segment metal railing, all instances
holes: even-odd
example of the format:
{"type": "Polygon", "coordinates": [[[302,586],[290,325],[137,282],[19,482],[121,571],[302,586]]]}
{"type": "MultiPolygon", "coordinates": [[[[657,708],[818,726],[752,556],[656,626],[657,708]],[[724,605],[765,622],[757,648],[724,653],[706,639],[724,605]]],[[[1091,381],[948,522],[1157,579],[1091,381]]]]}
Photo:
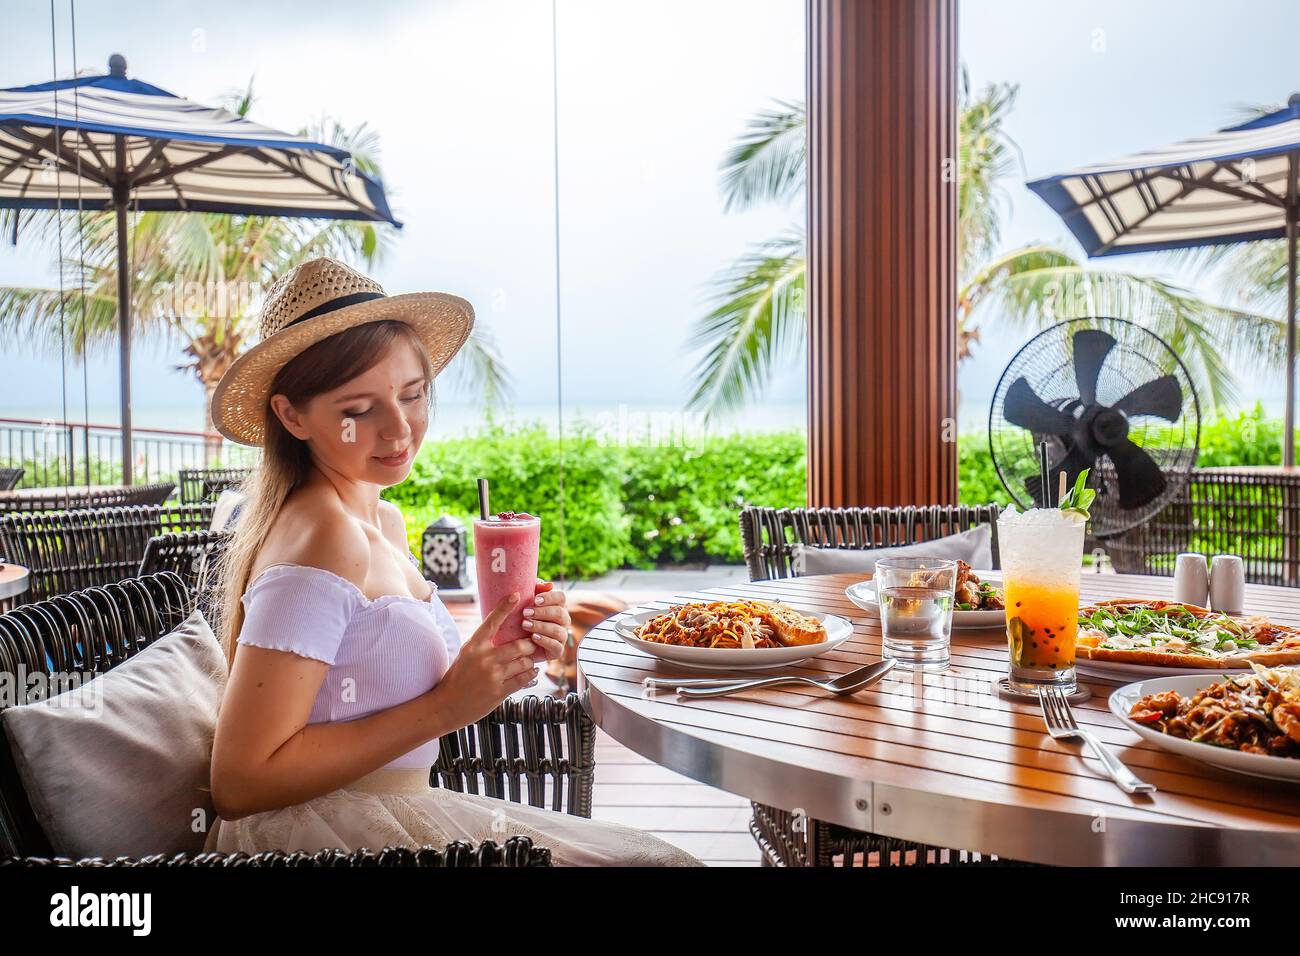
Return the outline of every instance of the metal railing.
{"type": "MultiPolygon", "coordinates": [[[[0,417],[0,467],[20,467],[25,470],[18,487],[53,487],[121,484],[121,435],[119,426],[0,417]]],[[[137,427],[132,428],[133,484],[177,481],[180,469],[252,466],[257,449],[226,442],[219,434],[137,427]]]]}

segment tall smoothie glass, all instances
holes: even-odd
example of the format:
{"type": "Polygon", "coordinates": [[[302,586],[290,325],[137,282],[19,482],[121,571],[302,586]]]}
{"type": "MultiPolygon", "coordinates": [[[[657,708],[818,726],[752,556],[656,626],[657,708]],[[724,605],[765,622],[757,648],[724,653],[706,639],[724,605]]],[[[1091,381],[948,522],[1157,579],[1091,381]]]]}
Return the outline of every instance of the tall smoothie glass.
{"type": "Polygon", "coordinates": [[[496,646],[532,635],[523,628],[522,610],[531,604],[535,595],[540,535],[540,517],[505,513],[474,521],[473,530],[481,617],[486,617],[502,599],[512,593],[520,594],[519,603],[502,624],[494,639],[496,646]]]}
{"type": "Polygon", "coordinates": [[[1077,691],[1075,660],[1080,581],[1086,517],[1082,512],[1048,508],[1018,512],[1010,508],[998,518],[998,541],[1006,612],[1009,653],[1008,689],[1014,694],[1037,698],[1040,686],[1058,686],[1068,695],[1077,691]]]}

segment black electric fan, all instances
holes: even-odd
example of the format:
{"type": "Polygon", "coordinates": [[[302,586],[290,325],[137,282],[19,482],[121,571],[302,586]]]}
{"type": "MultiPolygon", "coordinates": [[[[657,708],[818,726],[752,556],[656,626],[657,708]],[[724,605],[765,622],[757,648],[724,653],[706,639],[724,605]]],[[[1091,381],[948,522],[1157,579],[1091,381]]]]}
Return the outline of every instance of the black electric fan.
{"type": "Polygon", "coordinates": [[[990,411],[990,449],[1000,480],[1021,508],[1042,507],[1044,502],[1038,444],[1047,441],[1052,498],[1056,498],[1061,472],[1071,488],[1082,469],[1089,469],[1088,485],[1098,493],[1091,510],[1092,533],[1098,537],[1117,534],[1154,516],[1183,488],[1196,461],[1200,427],[1199,406],[1188,372],[1172,348],[1162,339],[1140,325],[1114,318],[1085,318],[1063,322],[1039,333],[1017,352],[999,379],[990,411]]]}

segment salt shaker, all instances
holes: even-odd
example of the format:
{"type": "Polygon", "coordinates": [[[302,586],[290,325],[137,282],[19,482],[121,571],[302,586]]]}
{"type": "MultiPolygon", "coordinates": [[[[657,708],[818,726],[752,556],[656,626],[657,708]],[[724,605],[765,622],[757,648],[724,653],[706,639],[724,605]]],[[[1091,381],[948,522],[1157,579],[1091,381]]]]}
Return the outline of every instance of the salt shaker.
{"type": "Polygon", "coordinates": [[[1211,610],[1237,615],[1243,611],[1245,578],[1242,558],[1236,555],[1220,554],[1214,556],[1210,566],[1209,581],[1209,597],[1211,610]]]}
{"type": "Polygon", "coordinates": [[[1174,602],[1203,607],[1207,606],[1209,597],[1209,569],[1205,556],[1197,553],[1181,553],[1177,555],[1174,576],[1174,602]]]}

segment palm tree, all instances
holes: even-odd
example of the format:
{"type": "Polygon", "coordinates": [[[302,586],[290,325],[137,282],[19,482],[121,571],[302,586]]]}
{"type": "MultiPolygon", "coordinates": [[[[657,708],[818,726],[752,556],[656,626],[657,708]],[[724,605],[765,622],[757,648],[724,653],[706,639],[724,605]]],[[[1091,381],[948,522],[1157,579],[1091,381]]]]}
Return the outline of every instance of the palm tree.
{"type": "MultiPolygon", "coordinates": [[[[1250,356],[1268,364],[1280,363],[1286,327],[1273,317],[1207,303],[1175,284],[1152,277],[1089,267],[1061,249],[1037,244],[996,255],[1005,196],[998,182],[1016,170],[1015,145],[1003,130],[1004,119],[1013,106],[1018,86],[992,83],[973,96],[964,70],[960,91],[958,205],[960,287],[957,308],[959,362],[970,357],[983,323],[996,322],[1020,331],[1031,331],[1071,318],[1098,315],[1133,318],[1165,338],[1186,363],[1195,385],[1216,409],[1236,397],[1229,361],[1236,356],[1250,356]]],[[[708,418],[752,400],[765,388],[776,365],[802,352],[805,343],[804,284],[806,268],[803,229],[796,227],[781,237],[758,244],[717,280],[717,305],[697,323],[689,345],[704,352],[694,371],[696,384],[687,406],[708,418]]],[[[803,103],[781,102],[756,114],[721,164],[725,209],[741,209],[763,202],[788,202],[803,195],[806,161],[806,112],[803,103]]]]}
{"type": "MultiPolygon", "coordinates": [[[[1168,253],[1181,266],[1211,270],[1230,300],[1248,304],[1267,313],[1280,315],[1284,323],[1287,304],[1288,251],[1285,238],[1194,247],[1168,253]]],[[[1261,118],[1287,108],[1287,103],[1244,104],[1237,107],[1233,125],[1261,118]]]]}
{"type": "MultiPolygon", "coordinates": [[[[307,259],[326,255],[370,269],[382,261],[392,245],[395,229],[383,223],[201,213],[143,212],[128,218],[128,241],[132,261],[132,314],[137,335],[161,337],[179,347],[188,360],[178,368],[192,372],[203,389],[207,459],[220,452],[211,415],[211,401],[218,381],[249,342],[262,283],[307,259]]],[[[80,359],[88,349],[117,341],[116,236],[113,212],[65,212],[63,216],[48,210],[0,210],[0,229],[7,233],[32,230],[62,254],[62,289],[0,286],[0,328],[15,341],[26,341],[38,350],[58,354],[65,348],[80,359]]],[[[459,384],[476,384],[489,405],[510,392],[509,380],[488,329],[479,325],[449,370],[459,384]]],[[[301,135],[348,150],[357,170],[381,178],[378,136],[363,123],[349,130],[335,120],[323,118],[299,131],[301,135]]],[[[223,98],[226,106],[243,117],[254,103],[252,84],[223,98]]]]}

